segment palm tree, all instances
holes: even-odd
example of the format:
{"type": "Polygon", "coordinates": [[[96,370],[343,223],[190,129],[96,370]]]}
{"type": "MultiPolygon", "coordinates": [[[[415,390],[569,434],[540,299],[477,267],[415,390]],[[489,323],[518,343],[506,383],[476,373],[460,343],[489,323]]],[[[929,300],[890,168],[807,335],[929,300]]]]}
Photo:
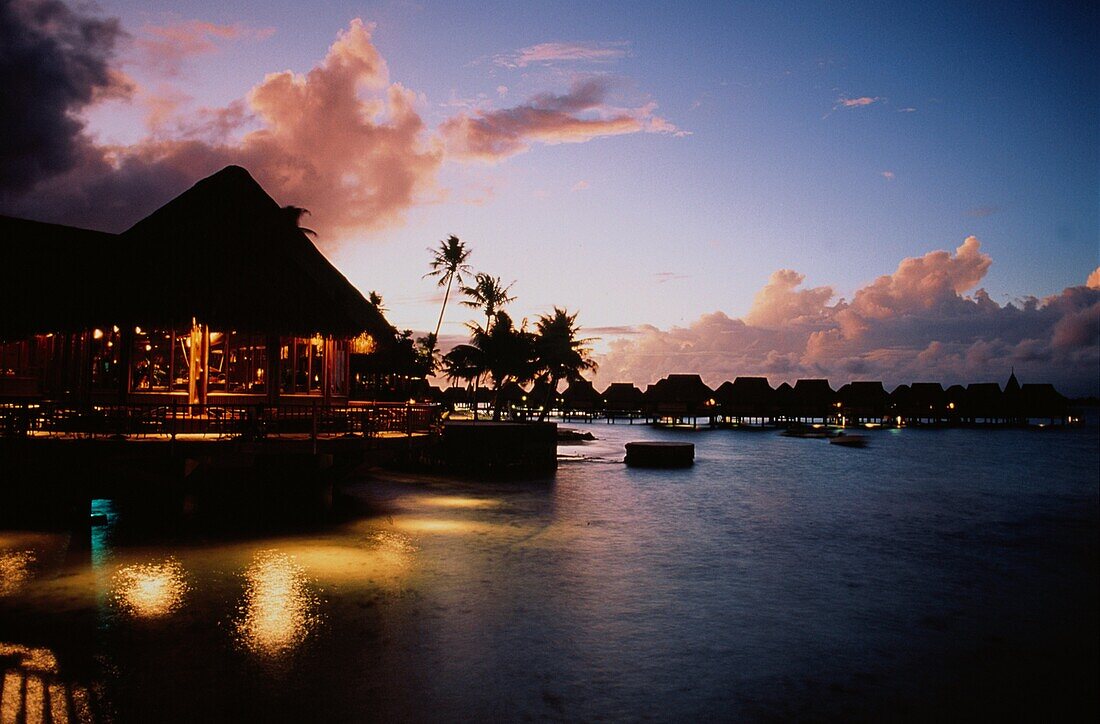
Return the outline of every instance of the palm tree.
{"type": "Polygon", "coordinates": [[[451,385],[460,380],[465,381],[467,389],[471,396],[470,404],[474,421],[477,421],[477,411],[478,407],[477,394],[480,380],[486,373],[485,355],[475,344],[460,344],[452,348],[441,360],[441,368],[444,375],[451,385]]]}
{"type": "Polygon", "coordinates": [[[457,236],[451,235],[441,242],[438,248],[428,250],[433,255],[430,264],[431,270],[423,276],[438,277],[437,285],[446,289],[441,311],[434,334],[438,336],[452,284],[456,280],[461,286],[463,274],[469,273],[470,268],[466,261],[471,252],[457,236]]]}
{"type": "Polygon", "coordinates": [[[456,346],[444,359],[445,373],[450,377],[472,380],[475,384],[483,377],[489,377],[494,395],[494,420],[500,420],[501,408],[500,390],[509,382],[513,381],[521,384],[530,380],[535,372],[535,337],[524,328],[516,329],[509,315],[499,310],[494,316],[492,325],[486,328],[476,323],[470,323],[471,337],[470,343],[456,346]]]}
{"type": "Polygon", "coordinates": [[[282,207],[281,211],[288,222],[295,228],[310,236],[317,237],[317,231],[300,225],[303,217],[310,214],[309,210],[304,208],[290,205],[282,207]]]}
{"type": "Polygon", "coordinates": [[[383,297],[376,291],[372,290],[368,296],[368,302],[377,309],[378,312],[383,313],[389,310],[384,305],[383,297]]]}
{"type": "Polygon", "coordinates": [[[485,273],[476,273],[474,286],[461,286],[461,291],[470,298],[462,302],[463,305],[471,308],[484,310],[486,317],[486,330],[490,327],[493,316],[505,305],[514,301],[515,297],[508,294],[515,282],[514,281],[506,286],[502,284],[500,277],[493,277],[485,273]]]}
{"type": "Polygon", "coordinates": [[[430,333],[422,337],[417,338],[415,347],[416,363],[415,367],[418,377],[428,378],[438,370],[440,363],[437,344],[437,337],[430,333]]]}
{"type": "Polygon", "coordinates": [[[552,315],[541,315],[536,323],[535,349],[537,367],[550,382],[538,420],[543,422],[550,407],[550,401],[561,379],[572,381],[580,378],[583,371],[595,371],[599,365],[590,357],[591,349],[586,346],[594,339],[577,339],[579,328],[576,324],[577,313],[571,315],[564,309],[554,307],[552,315]]]}

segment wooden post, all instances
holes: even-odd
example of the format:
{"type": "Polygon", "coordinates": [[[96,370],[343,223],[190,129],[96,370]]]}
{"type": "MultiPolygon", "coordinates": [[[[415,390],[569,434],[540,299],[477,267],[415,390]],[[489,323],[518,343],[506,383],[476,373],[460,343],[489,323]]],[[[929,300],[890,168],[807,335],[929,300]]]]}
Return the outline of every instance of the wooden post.
{"type": "Polygon", "coordinates": [[[133,368],[134,327],[130,325],[122,325],[119,334],[119,378],[118,395],[120,403],[125,403],[132,388],[133,368]]]}
{"type": "Polygon", "coordinates": [[[281,382],[281,340],[279,336],[268,334],[266,338],[266,350],[267,354],[265,375],[266,373],[267,397],[268,405],[272,407],[278,407],[281,382]]]}

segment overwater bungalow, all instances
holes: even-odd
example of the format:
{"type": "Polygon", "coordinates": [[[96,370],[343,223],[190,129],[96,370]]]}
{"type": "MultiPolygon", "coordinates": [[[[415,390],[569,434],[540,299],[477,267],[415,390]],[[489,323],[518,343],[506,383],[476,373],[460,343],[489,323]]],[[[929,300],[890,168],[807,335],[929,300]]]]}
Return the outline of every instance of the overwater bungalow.
{"type": "Polygon", "coordinates": [[[673,374],[646,388],[645,399],[647,412],[656,422],[673,425],[690,424],[697,427],[699,418],[706,418],[709,425],[718,414],[713,390],[704,383],[699,375],[673,374]]]}
{"type": "Polygon", "coordinates": [[[1032,423],[1041,425],[1060,424],[1072,421],[1069,412],[1069,400],[1058,392],[1051,384],[1041,383],[1026,383],[1021,386],[1020,399],[1020,409],[1025,423],[1032,423]]]}
{"type": "Polygon", "coordinates": [[[343,404],[349,399],[349,347],[356,338],[375,348],[393,337],[393,330],[378,310],[323,256],[295,222],[242,168],[230,166],[197,184],[121,234],[111,234],[0,216],[0,307],[5,310],[0,322],[0,397],[127,405],[242,405],[343,404]]]}
{"type": "Polygon", "coordinates": [[[632,421],[642,415],[645,402],[644,393],[637,387],[630,383],[617,382],[609,385],[600,395],[605,416],[608,422],[613,422],[617,419],[624,418],[632,421]]]}
{"type": "Polygon", "coordinates": [[[836,397],[840,405],[838,409],[842,422],[847,425],[873,424],[881,424],[886,416],[889,399],[889,395],[885,390],[881,381],[854,381],[841,387],[838,391],[836,397]]]}
{"type": "Polygon", "coordinates": [[[764,425],[772,421],[776,413],[776,394],[765,377],[749,377],[739,376],[732,382],[726,381],[716,389],[714,397],[717,402],[723,418],[726,422],[738,425],[764,425]]]}
{"type": "Polygon", "coordinates": [[[564,418],[578,418],[591,419],[601,408],[601,397],[588,379],[579,378],[569,382],[568,386],[561,395],[561,411],[564,418]]]}
{"type": "Polygon", "coordinates": [[[791,392],[789,404],[786,408],[786,419],[797,422],[825,423],[837,416],[837,403],[836,396],[827,379],[798,379],[791,392]]]}
{"type": "Polygon", "coordinates": [[[926,382],[914,382],[909,389],[909,393],[905,406],[898,408],[898,414],[910,422],[921,424],[943,424],[947,410],[947,401],[945,391],[940,383],[926,382]]]}

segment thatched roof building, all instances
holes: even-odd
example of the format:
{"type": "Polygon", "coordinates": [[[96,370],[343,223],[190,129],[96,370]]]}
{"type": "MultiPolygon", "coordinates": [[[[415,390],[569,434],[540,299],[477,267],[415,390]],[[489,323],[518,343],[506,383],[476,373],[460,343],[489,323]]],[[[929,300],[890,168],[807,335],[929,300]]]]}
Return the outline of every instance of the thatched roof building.
{"type": "Polygon", "coordinates": [[[630,383],[617,382],[609,385],[601,394],[603,408],[609,412],[627,412],[632,413],[641,411],[645,403],[644,393],[637,387],[630,383]]]}
{"type": "Polygon", "coordinates": [[[788,416],[797,419],[826,419],[835,413],[835,395],[827,379],[799,379],[793,388],[788,409],[788,416]]]}
{"type": "Polygon", "coordinates": [[[689,416],[702,415],[714,404],[714,391],[704,383],[699,375],[685,374],[673,374],[648,387],[645,393],[645,401],[650,410],[657,415],[680,415],[689,416]]]}
{"type": "Polygon", "coordinates": [[[561,396],[563,409],[569,411],[577,411],[590,412],[600,408],[601,398],[589,380],[582,378],[571,380],[568,386],[561,396]]]}
{"type": "Polygon", "coordinates": [[[125,400],[133,393],[185,394],[188,402],[206,402],[207,393],[276,397],[280,394],[338,398],[347,395],[347,340],[364,332],[385,344],[394,332],[379,311],[323,256],[296,223],[297,215],[281,208],[244,169],[232,165],[203,180],[120,235],[109,234],[0,216],[0,342],[19,346],[27,367],[7,370],[9,376],[37,374],[41,394],[86,397],[109,392],[125,400]]]}
{"type": "Polygon", "coordinates": [[[775,413],[776,394],[765,377],[751,377],[739,376],[732,382],[726,381],[715,390],[714,398],[718,403],[723,414],[728,417],[749,418],[760,418],[769,417],[775,413]]]}

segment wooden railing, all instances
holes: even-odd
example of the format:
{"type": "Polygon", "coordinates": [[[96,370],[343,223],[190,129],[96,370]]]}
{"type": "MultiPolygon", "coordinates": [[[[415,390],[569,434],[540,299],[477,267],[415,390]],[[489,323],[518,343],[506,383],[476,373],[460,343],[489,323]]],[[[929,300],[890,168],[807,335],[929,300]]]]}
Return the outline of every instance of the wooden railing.
{"type": "Polygon", "coordinates": [[[443,409],[438,405],[405,403],[373,403],[355,406],[293,405],[274,407],[263,405],[165,405],[137,404],[113,405],[42,402],[26,403],[0,403],[0,437],[41,436],[60,436],[98,438],[126,438],[196,436],[258,440],[271,436],[306,435],[310,437],[404,435],[429,434],[439,431],[443,409]]]}

